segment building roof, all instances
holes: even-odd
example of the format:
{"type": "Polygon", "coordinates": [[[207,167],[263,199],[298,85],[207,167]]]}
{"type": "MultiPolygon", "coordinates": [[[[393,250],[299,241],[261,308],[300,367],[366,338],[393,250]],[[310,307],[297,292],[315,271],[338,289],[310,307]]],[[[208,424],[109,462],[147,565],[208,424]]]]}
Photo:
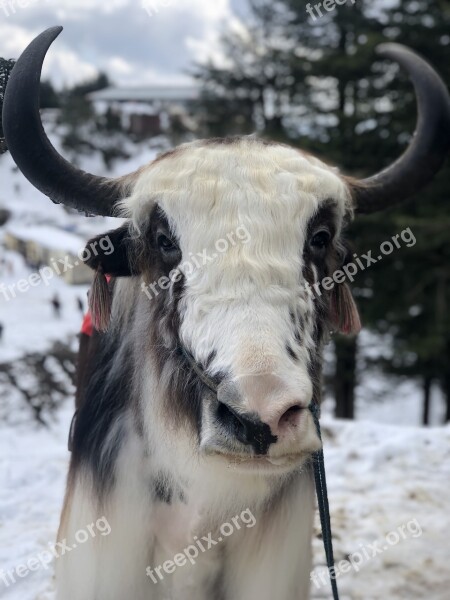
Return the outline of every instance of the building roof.
{"type": "Polygon", "coordinates": [[[168,101],[192,101],[199,98],[200,92],[198,85],[193,84],[189,85],[178,86],[174,85],[170,86],[162,86],[158,85],[141,87],[111,87],[89,94],[89,99],[93,101],[120,102],[132,101],[139,102],[168,101]]]}
{"type": "Polygon", "coordinates": [[[76,255],[85,248],[86,242],[83,238],[73,233],[69,232],[53,227],[45,225],[27,227],[19,226],[11,226],[6,228],[6,232],[17,239],[26,242],[32,242],[44,248],[60,251],[76,255]]]}

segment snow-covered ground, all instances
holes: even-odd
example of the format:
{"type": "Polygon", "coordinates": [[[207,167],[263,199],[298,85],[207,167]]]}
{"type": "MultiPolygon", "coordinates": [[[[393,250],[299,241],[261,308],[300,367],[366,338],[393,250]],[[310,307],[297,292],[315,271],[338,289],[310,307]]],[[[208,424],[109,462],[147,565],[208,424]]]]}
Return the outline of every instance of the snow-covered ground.
{"type": "MultiPolygon", "coordinates": [[[[426,429],[375,424],[366,422],[346,423],[325,418],[323,422],[336,563],[351,556],[360,570],[344,572],[338,577],[342,600],[416,599],[447,600],[450,586],[450,547],[446,525],[450,504],[448,494],[450,475],[450,427],[426,429]]],[[[0,426],[0,570],[11,571],[45,551],[55,538],[68,460],[66,441],[73,403],[68,401],[58,415],[56,422],[47,430],[28,423],[13,427],[0,426]]],[[[17,582],[6,587],[0,578],[0,597],[6,600],[53,600],[52,569],[40,568],[22,579],[16,575],[17,582]]],[[[314,542],[315,565],[318,570],[325,562],[321,540],[317,537],[314,542]]],[[[313,598],[330,598],[329,585],[318,580],[320,588],[312,584],[313,598]]]]}
{"type": "MultiPolygon", "coordinates": [[[[335,541],[335,561],[338,566],[338,580],[342,599],[354,600],[405,599],[418,599],[443,600],[449,597],[450,575],[449,569],[450,547],[446,525],[450,503],[448,495],[450,476],[450,427],[425,429],[376,424],[363,421],[348,423],[325,418],[323,422],[326,465],[329,484],[332,523],[335,541]],[[346,559],[357,565],[358,570],[339,564],[346,559]]],[[[330,598],[330,589],[328,585],[318,587],[312,584],[313,598],[330,598]]],[[[316,538],[314,545],[316,568],[324,563],[322,542],[316,538]]]]}
{"type": "MultiPolygon", "coordinates": [[[[342,599],[366,599],[393,598],[442,600],[448,598],[450,586],[450,545],[447,540],[446,520],[450,507],[448,492],[450,469],[450,427],[419,428],[421,401],[420,391],[413,382],[396,382],[371,371],[364,371],[358,386],[357,423],[338,422],[331,417],[331,402],[325,402],[323,424],[336,557],[337,563],[351,555],[353,562],[361,562],[357,553],[364,557],[358,571],[353,569],[339,576],[342,599]],[[380,550],[373,558],[374,545],[380,550]]],[[[67,435],[74,402],[70,397],[62,404],[47,428],[33,423],[20,399],[12,396],[7,403],[8,418],[0,422],[0,597],[9,600],[53,600],[52,569],[40,568],[24,577],[15,576],[17,584],[4,574],[44,552],[55,539],[68,462],[67,435]]],[[[0,362],[18,361],[27,352],[44,352],[53,342],[73,339],[80,326],[80,313],[76,303],[77,298],[85,298],[86,286],[69,286],[57,276],[47,285],[40,285],[7,301],[0,293],[0,321],[6,326],[0,346],[0,362]],[[50,300],[56,292],[62,301],[62,315],[59,320],[53,316],[50,300]]],[[[0,206],[13,211],[12,223],[21,226],[50,225],[79,234],[84,239],[117,225],[114,221],[100,218],[86,219],[51,203],[31,187],[14,168],[10,156],[2,156],[0,160],[0,206]]],[[[0,253],[13,267],[0,273],[0,281],[8,285],[32,273],[20,256],[13,253],[0,253]]],[[[143,147],[132,158],[117,165],[115,175],[131,171],[155,157],[156,149],[143,147]]],[[[361,337],[362,354],[373,352],[376,340],[365,331],[361,337]]],[[[92,156],[82,166],[100,174],[104,170],[98,156],[92,156]]],[[[436,395],[433,401],[433,423],[439,423],[442,410],[442,399],[436,395]]],[[[319,539],[314,542],[315,566],[323,565],[323,550],[319,539]]],[[[329,585],[312,588],[314,598],[330,598],[329,585]]]]}
{"type": "MultiPolygon", "coordinates": [[[[52,342],[64,340],[77,332],[80,326],[81,314],[77,305],[77,298],[81,298],[86,307],[88,286],[69,286],[60,278],[56,276],[47,284],[43,283],[23,293],[17,292],[15,299],[9,293],[6,298],[0,292],[0,320],[4,325],[3,339],[0,343],[0,363],[18,359],[25,353],[31,351],[42,352],[46,350],[52,342]],[[56,293],[60,298],[62,309],[61,318],[55,318],[50,301],[56,293]]],[[[13,264],[13,271],[11,275],[3,274],[0,281],[7,286],[11,285],[22,279],[27,277],[33,272],[24,263],[23,258],[16,253],[6,252],[2,255],[13,264]]]]}
{"type": "Polygon", "coordinates": [[[19,565],[49,549],[48,545],[55,541],[59,515],[61,509],[68,461],[67,434],[73,406],[68,401],[59,414],[55,423],[49,429],[29,423],[14,425],[0,425],[0,598],[7,600],[41,600],[53,597],[44,593],[52,590],[52,567],[46,569],[41,567],[27,577],[21,578],[16,575],[16,584],[4,574],[10,571],[14,571],[19,565]]]}

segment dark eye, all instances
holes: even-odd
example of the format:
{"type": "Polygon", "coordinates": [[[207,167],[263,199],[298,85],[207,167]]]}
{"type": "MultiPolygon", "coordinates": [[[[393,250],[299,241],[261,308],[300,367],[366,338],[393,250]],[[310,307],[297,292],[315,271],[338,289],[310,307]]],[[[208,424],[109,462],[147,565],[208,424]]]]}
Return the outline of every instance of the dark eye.
{"type": "Polygon", "coordinates": [[[330,233],[326,230],[321,230],[314,235],[311,240],[310,243],[311,246],[316,249],[322,249],[326,248],[329,244],[331,239],[330,233]]]}
{"type": "Polygon", "coordinates": [[[167,265],[172,266],[176,264],[181,260],[181,252],[176,242],[175,242],[167,235],[165,233],[159,232],[156,237],[156,241],[162,261],[167,265]]]}
{"type": "Polygon", "coordinates": [[[176,245],[172,242],[172,240],[165,235],[164,234],[160,234],[157,239],[158,247],[161,249],[165,252],[169,252],[173,251],[177,249],[176,245]]]}

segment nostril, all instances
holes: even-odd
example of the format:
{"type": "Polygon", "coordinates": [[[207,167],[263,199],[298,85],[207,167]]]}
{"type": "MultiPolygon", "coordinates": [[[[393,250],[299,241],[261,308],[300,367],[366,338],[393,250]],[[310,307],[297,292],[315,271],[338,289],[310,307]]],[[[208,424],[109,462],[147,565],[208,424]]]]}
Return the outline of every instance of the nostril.
{"type": "Polygon", "coordinates": [[[293,405],[287,410],[283,413],[278,422],[278,429],[282,429],[291,426],[296,426],[298,422],[299,414],[302,410],[302,407],[299,405],[293,405]]]}

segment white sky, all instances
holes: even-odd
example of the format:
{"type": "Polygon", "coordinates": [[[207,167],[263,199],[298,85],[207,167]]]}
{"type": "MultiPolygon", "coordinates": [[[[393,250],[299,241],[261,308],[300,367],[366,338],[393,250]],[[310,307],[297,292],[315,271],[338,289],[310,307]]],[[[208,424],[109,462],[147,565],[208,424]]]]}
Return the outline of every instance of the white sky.
{"type": "Polygon", "coordinates": [[[0,0],[0,56],[7,58],[17,58],[33,37],[48,27],[63,24],[64,30],[49,52],[44,68],[44,79],[49,77],[59,86],[84,80],[95,74],[99,69],[107,71],[116,84],[131,85],[180,81],[186,78],[185,72],[195,60],[204,60],[218,52],[218,38],[222,26],[236,19],[230,5],[240,6],[239,0],[0,0]]]}

